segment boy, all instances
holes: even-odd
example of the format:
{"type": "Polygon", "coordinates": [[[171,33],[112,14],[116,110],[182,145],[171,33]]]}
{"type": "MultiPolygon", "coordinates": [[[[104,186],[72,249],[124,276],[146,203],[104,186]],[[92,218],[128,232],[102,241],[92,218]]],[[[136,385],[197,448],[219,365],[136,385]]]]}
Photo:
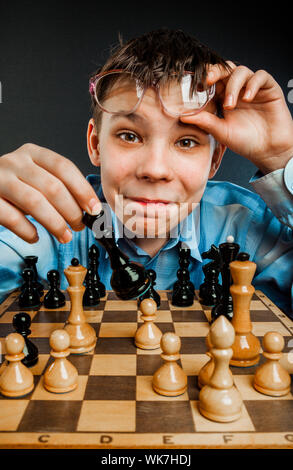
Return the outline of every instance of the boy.
{"type": "MultiPolygon", "coordinates": [[[[101,172],[85,179],[73,163],[56,153],[33,144],[27,144],[0,159],[0,287],[0,296],[4,296],[22,283],[21,272],[24,256],[34,254],[38,256],[38,273],[45,280],[48,269],[58,269],[62,278],[61,289],[66,287],[63,271],[73,256],[86,266],[88,248],[95,241],[91,232],[81,224],[83,211],[98,214],[102,206],[107,207],[112,219],[118,245],[132,260],[156,270],[156,289],[172,289],[178,267],[178,248],[183,241],[191,250],[190,277],[197,290],[203,279],[201,253],[208,250],[212,244],[219,246],[230,234],[258,265],[253,284],[267,295],[289,315],[293,315],[293,232],[293,122],[281,89],[267,72],[260,70],[254,73],[246,67],[226,62],[195,39],[179,31],[169,31],[164,29],[149,33],[120,46],[90,81],[93,109],[87,132],[87,144],[90,160],[101,172]],[[258,195],[231,183],[207,181],[215,176],[227,147],[253,162],[260,170],[251,181],[258,195]]],[[[106,288],[110,289],[111,270],[107,253],[100,247],[99,274],[106,288]]]]}

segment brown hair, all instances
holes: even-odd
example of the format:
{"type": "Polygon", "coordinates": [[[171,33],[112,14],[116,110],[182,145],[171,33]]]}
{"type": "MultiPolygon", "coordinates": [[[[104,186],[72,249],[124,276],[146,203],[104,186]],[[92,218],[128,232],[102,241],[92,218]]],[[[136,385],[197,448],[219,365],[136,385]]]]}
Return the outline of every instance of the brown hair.
{"type": "MultiPolygon", "coordinates": [[[[114,50],[104,65],[97,70],[92,76],[102,72],[114,69],[122,69],[129,72],[139,80],[143,86],[151,86],[154,81],[159,81],[163,82],[167,81],[172,73],[177,73],[179,80],[185,71],[194,72],[193,81],[193,88],[204,81],[206,77],[206,69],[208,64],[219,64],[228,69],[230,68],[226,61],[206,46],[202,44],[195,38],[187,34],[180,30],[171,30],[163,28],[158,30],[152,31],[130,40],[124,44],[121,38],[119,38],[119,43],[114,50]]],[[[98,133],[100,128],[102,112],[92,96],[92,113],[98,133]]],[[[222,111],[221,104],[216,102],[218,114],[222,116],[222,111]]]]}

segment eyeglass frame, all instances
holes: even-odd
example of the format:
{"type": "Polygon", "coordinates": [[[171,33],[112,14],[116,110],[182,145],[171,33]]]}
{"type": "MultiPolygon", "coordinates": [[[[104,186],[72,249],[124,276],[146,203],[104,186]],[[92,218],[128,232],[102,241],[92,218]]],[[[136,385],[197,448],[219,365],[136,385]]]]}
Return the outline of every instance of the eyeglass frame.
{"type": "MultiPolygon", "coordinates": [[[[143,91],[141,95],[138,99],[137,103],[131,111],[124,112],[122,111],[109,111],[104,108],[99,102],[96,95],[96,86],[99,79],[107,75],[117,73],[126,73],[130,74],[132,73],[123,69],[114,69],[99,73],[94,76],[90,78],[89,85],[89,92],[94,98],[97,104],[101,110],[110,114],[118,114],[127,115],[131,114],[135,112],[139,106],[144,96],[147,89],[151,87],[155,89],[156,92],[162,107],[166,113],[175,117],[195,115],[202,111],[212,99],[215,95],[216,88],[215,84],[205,90],[208,92],[208,97],[207,102],[203,106],[196,110],[189,112],[177,114],[170,112],[165,106],[159,91],[160,85],[159,81],[155,82],[155,80],[152,85],[148,86],[145,85],[143,91]]],[[[183,73],[187,75],[194,75],[194,72],[186,71],[183,73]]],[[[175,71],[173,75],[176,75],[175,71]]]]}

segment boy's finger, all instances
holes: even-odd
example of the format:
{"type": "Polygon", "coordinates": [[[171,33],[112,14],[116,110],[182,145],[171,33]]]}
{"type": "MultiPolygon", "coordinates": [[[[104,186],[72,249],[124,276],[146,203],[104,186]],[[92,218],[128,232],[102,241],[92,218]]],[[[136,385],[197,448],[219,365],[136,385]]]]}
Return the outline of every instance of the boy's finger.
{"type": "Polygon", "coordinates": [[[52,234],[62,243],[68,243],[72,238],[72,234],[67,225],[63,217],[55,209],[44,196],[44,195],[32,187],[21,181],[15,177],[15,181],[11,180],[8,186],[2,185],[1,192],[2,197],[6,200],[5,193],[7,190],[9,198],[9,203],[22,211],[26,211],[48,231],[52,234]],[[13,186],[18,190],[15,191],[10,191],[13,186]]]}
{"type": "Polygon", "coordinates": [[[220,64],[218,64],[210,65],[208,69],[207,78],[207,84],[211,86],[213,84],[220,80],[222,80],[230,76],[233,71],[237,66],[231,61],[227,61],[227,65],[230,67],[226,68],[220,64]]]}
{"type": "Polygon", "coordinates": [[[102,210],[102,205],[97,196],[93,188],[73,162],[66,158],[48,149],[37,146],[33,144],[26,144],[30,147],[23,149],[29,153],[34,162],[55,176],[63,182],[71,193],[81,208],[92,215],[98,214],[102,210]]]}
{"type": "Polygon", "coordinates": [[[219,142],[227,146],[228,135],[227,126],[224,119],[221,119],[214,114],[206,111],[202,111],[196,115],[188,116],[183,116],[179,119],[183,122],[197,126],[209,134],[210,134],[219,142]]]}
{"type": "Polygon", "coordinates": [[[34,188],[44,195],[46,198],[61,215],[72,228],[72,229],[77,231],[84,228],[82,221],[83,212],[70,192],[61,180],[56,178],[56,177],[41,167],[30,160],[29,161],[26,174],[22,176],[18,174],[16,175],[21,181],[34,188]]]}
{"type": "Polygon", "coordinates": [[[37,231],[34,225],[26,218],[21,210],[14,206],[4,199],[0,197],[0,224],[8,229],[28,243],[35,243],[39,240],[37,231]]]}
{"type": "Polygon", "coordinates": [[[245,86],[247,82],[255,73],[245,66],[238,66],[233,72],[229,78],[226,84],[225,95],[223,106],[226,108],[232,109],[236,106],[241,89],[245,86]]]}
{"type": "Polygon", "coordinates": [[[243,99],[248,101],[252,101],[257,93],[261,88],[270,88],[276,85],[276,83],[271,75],[266,72],[267,71],[262,70],[258,70],[258,71],[254,73],[252,77],[248,80],[243,98],[243,99]]]}

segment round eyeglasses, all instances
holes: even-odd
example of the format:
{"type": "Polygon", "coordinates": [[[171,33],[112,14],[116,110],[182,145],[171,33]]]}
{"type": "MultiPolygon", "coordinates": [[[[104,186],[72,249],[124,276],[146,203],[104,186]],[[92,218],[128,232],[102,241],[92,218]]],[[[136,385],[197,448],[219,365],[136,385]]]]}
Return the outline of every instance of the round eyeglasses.
{"type": "MultiPolygon", "coordinates": [[[[134,113],[140,104],[148,87],[143,85],[129,72],[120,69],[106,72],[97,75],[90,80],[90,86],[89,90],[98,105],[103,111],[114,114],[129,114],[134,113]]],[[[156,90],[161,104],[165,112],[173,116],[191,115],[196,114],[202,110],[215,95],[215,85],[206,89],[201,85],[194,88],[193,81],[193,72],[185,72],[183,77],[179,78],[177,74],[173,74],[168,81],[161,86],[159,82],[151,85],[156,90]]]]}

